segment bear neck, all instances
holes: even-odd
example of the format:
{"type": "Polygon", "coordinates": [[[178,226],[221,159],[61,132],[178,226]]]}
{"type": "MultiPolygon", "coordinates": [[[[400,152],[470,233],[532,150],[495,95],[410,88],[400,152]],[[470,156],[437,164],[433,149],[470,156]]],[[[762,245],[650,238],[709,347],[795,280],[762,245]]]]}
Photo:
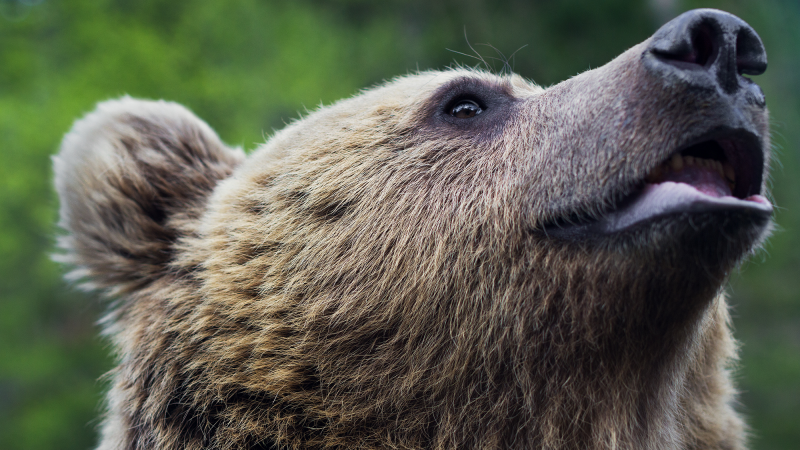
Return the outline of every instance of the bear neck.
{"type": "MultiPolygon", "coordinates": [[[[420,436],[427,437],[421,445],[437,447],[504,448],[539,446],[546,448],[673,448],[695,439],[686,423],[704,423],[710,419],[685,413],[696,410],[694,404],[710,404],[723,411],[716,416],[728,418],[729,407],[721,394],[728,382],[721,368],[731,352],[718,342],[729,342],[724,300],[715,295],[723,279],[634,266],[621,255],[606,254],[597,267],[575,256],[580,253],[561,249],[534,260],[552,263],[531,267],[529,258],[511,258],[503,264],[481,261],[460,274],[457,262],[429,284],[401,290],[408,298],[384,297],[382,304],[344,297],[330,315],[315,316],[320,326],[305,329],[309,344],[302,349],[327,363],[319,367],[325,397],[341,399],[349,411],[362,411],[365,423],[402,424],[386,433],[394,435],[403,429],[401,441],[419,442],[420,436]],[[359,311],[357,305],[371,304],[370,311],[359,311]],[[680,284],[671,278],[680,275],[680,284]]],[[[721,440],[723,427],[706,435],[721,440]]]]}

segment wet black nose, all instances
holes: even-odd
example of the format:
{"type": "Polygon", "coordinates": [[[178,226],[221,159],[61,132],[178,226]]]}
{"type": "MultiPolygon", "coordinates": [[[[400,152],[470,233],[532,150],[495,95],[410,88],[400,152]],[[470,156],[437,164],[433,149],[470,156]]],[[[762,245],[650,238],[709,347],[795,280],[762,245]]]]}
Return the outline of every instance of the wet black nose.
{"type": "Polygon", "coordinates": [[[650,58],[649,68],[663,76],[676,76],[683,81],[698,87],[711,87],[708,83],[715,83],[725,92],[729,94],[735,93],[741,86],[749,82],[739,75],[758,75],[764,72],[767,66],[766,52],[759,36],[747,23],[735,16],[725,12],[711,9],[699,9],[684,13],[663,26],[654,34],[647,50],[654,58],[650,58]]]}

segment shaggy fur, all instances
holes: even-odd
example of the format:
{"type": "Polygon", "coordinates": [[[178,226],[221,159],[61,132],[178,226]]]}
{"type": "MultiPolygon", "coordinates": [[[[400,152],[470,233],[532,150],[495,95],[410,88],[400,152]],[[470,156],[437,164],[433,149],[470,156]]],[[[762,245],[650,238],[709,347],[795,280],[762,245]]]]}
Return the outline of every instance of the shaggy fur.
{"type": "MultiPolygon", "coordinates": [[[[250,156],[224,146],[210,128],[179,105],[126,98],[107,102],[75,124],[55,158],[56,186],[62,198],[63,258],[77,268],[71,273],[117,300],[103,322],[118,354],[100,449],[457,448],[637,449],[738,449],[743,447],[743,425],[731,406],[733,391],[726,366],[735,354],[722,287],[729,272],[764,238],[768,225],[734,212],[676,215],[626,232],[588,240],[552,237],[545,226],[561,220],[599,216],[641,183],[646,174],[680,146],[727,122],[733,113],[725,97],[656,78],[642,66],[646,41],[604,66],[544,90],[520,78],[462,69],[406,76],[317,111],[285,128],[250,156]],[[479,96],[487,106],[479,121],[458,122],[442,108],[466,93],[479,96]]],[[[766,109],[755,105],[743,114],[768,149],[766,109]]]]}

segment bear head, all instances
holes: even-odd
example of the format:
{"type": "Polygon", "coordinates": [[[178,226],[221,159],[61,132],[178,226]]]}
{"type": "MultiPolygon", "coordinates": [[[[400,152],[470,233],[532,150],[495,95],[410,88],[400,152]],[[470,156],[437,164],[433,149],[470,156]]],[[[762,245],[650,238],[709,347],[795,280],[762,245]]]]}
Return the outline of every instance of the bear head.
{"type": "Polygon", "coordinates": [[[764,196],[769,154],[768,118],[763,93],[748,77],[766,70],[766,54],[756,33],[738,18],[715,10],[697,10],[682,15],[606,65],[545,89],[518,77],[462,68],[408,75],[316,111],[292,123],[249,156],[225,146],[208,126],[177,104],[124,98],[104,103],[73,126],[55,159],[56,185],[61,197],[62,259],[76,267],[71,275],[117,299],[103,322],[119,353],[101,448],[649,448],[741,448],[742,424],[730,405],[733,391],[724,365],[734,354],[722,286],[731,270],[759,245],[769,231],[772,206],[764,196]]]}

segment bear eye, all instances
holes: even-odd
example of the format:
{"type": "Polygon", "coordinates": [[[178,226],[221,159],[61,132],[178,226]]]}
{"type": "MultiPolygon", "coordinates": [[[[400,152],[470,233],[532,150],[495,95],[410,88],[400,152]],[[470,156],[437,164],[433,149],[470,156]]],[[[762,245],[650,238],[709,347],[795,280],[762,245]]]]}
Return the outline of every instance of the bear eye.
{"type": "Polygon", "coordinates": [[[458,103],[451,109],[450,114],[454,117],[461,119],[465,119],[474,117],[479,114],[483,112],[483,109],[475,102],[471,100],[463,100],[458,103]]]}

